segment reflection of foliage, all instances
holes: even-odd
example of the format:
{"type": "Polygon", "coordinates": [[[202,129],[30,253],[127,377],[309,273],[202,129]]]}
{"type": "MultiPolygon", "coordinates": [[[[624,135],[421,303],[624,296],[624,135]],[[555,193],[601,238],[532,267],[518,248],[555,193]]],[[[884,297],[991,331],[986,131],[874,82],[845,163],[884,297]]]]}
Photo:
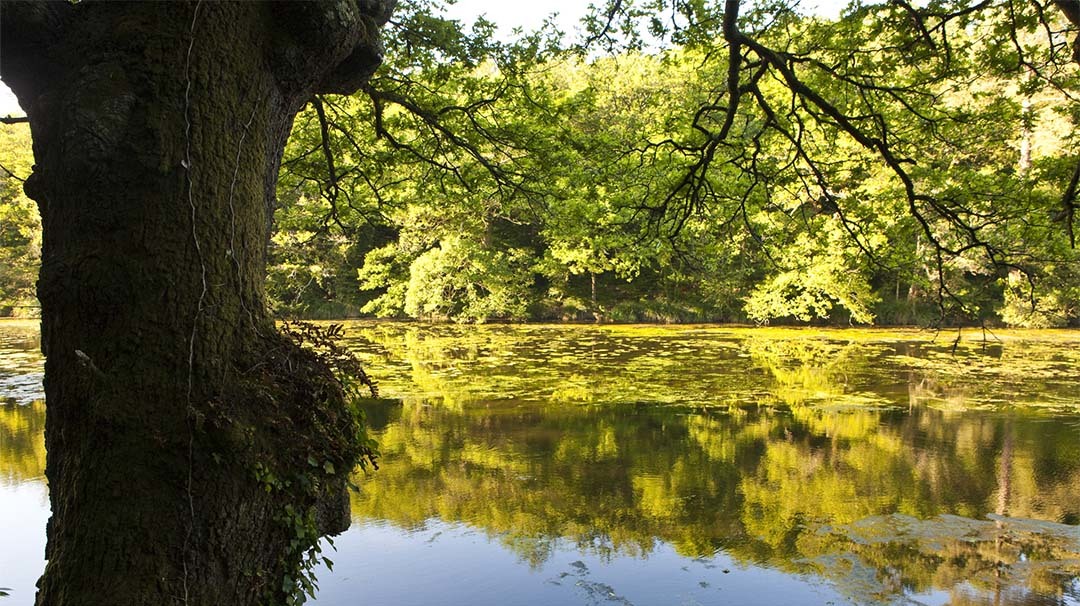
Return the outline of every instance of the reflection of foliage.
{"type": "MultiPolygon", "coordinates": [[[[378,474],[356,478],[361,489],[352,502],[354,518],[386,520],[413,529],[434,518],[477,526],[532,565],[542,565],[563,540],[601,557],[648,555],[663,541],[687,557],[709,556],[722,549],[737,561],[823,576],[854,598],[885,601],[911,591],[993,592],[996,578],[1012,591],[1055,596],[1076,573],[1075,526],[1021,522],[1017,517],[1080,524],[1080,441],[1075,440],[1075,413],[1059,422],[1042,410],[1013,407],[1006,414],[967,410],[982,401],[963,398],[992,394],[993,384],[956,389],[957,374],[934,371],[952,345],[913,338],[912,333],[747,331],[694,327],[477,327],[364,324],[350,326],[344,340],[361,361],[379,363],[383,392],[405,402],[372,401],[365,405],[369,431],[379,442],[384,464],[378,474]],[[948,393],[955,399],[948,410],[920,405],[927,396],[948,393]],[[878,396],[873,406],[853,406],[848,397],[871,392],[878,396]],[[998,521],[1009,531],[995,535],[998,521]]],[[[1009,366],[997,372],[1004,389],[1026,391],[1031,399],[1056,398],[1076,410],[1076,381],[1066,370],[1074,354],[1063,347],[1067,336],[1048,332],[1048,343],[1005,338],[995,346],[961,343],[954,364],[978,369],[981,379],[993,378],[994,358],[1009,366]],[[1030,363],[1032,377],[1023,378],[1023,361],[1030,363]]],[[[0,476],[20,481],[41,475],[44,404],[25,406],[0,406],[0,476]]],[[[30,331],[0,331],[0,368],[24,374],[41,370],[30,331]]]]}
{"type": "Polygon", "coordinates": [[[864,406],[885,403],[880,397],[866,392],[854,392],[855,385],[850,385],[849,375],[856,375],[874,363],[870,356],[880,348],[863,343],[843,342],[818,339],[760,339],[748,338],[743,343],[743,348],[748,351],[757,366],[768,370],[774,379],[774,386],[771,391],[781,402],[791,406],[812,403],[826,403],[832,405],[864,406]]]}
{"type": "Polygon", "coordinates": [[[435,398],[450,406],[499,398],[601,404],[657,402],[728,410],[746,406],[881,407],[930,403],[937,407],[964,408],[1021,404],[1063,410],[1077,409],[1072,384],[1080,356],[1075,334],[1069,332],[997,333],[1002,342],[978,342],[981,333],[968,330],[955,350],[950,339],[919,331],[858,331],[632,326],[489,326],[469,327],[363,323],[355,325],[348,339],[371,362],[393,370],[385,383],[399,396],[435,398]]]}
{"type": "Polygon", "coordinates": [[[399,419],[377,435],[388,465],[363,484],[361,495],[354,499],[354,515],[386,519],[411,527],[431,517],[469,522],[501,537],[510,537],[508,545],[528,548],[521,557],[535,561],[537,546],[563,537],[594,553],[646,553],[652,550],[655,536],[672,539],[686,553],[694,556],[711,554],[730,528],[716,527],[704,542],[696,534],[709,512],[731,510],[737,474],[731,466],[717,466],[698,453],[665,452],[663,444],[684,442],[686,430],[677,423],[664,426],[662,416],[642,426],[642,418],[613,411],[556,407],[528,413],[509,408],[468,408],[460,412],[406,403],[399,419]]]}
{"type": "Polygon", "coordinates": [[[1024,588],[1033,593],[1054,596],[1059,595],[1070,579],[1080,575],[1080,534],[1075,527],[993,516],[991,520],[981,521],[953,516],[941,516],[925,520],[899,515],[871,517],[818,534],[809,540],[821,543],[816,550],[824,554],[813,558],[811,563],[822,575],[834,579],[846,594],[868,602],[882,602],[902,596],[904,591],[924,592],[939,588],[959,588],[965,586],[992,595],[1024,588]],[[915,567],[898,567],[897,560],[916,560],[922,565],[915,567]]]}
{"type": "MultiPolygon", "coordinates": [[[[375,430],[387,462],[378,475],[364,479],[352,506],[355,518],[387,520],[412,529],[433,518],[477,526],[534,565],[542,563],[560,539],[599,556],[648,554],[662,540],[687,557],[709,556],[721,548],[739,561],[760,563],[791,572],[815,572],[835,581],[850,595],[889,594],[893,576],[904,581],[896,587],[948,589],[981,573],[986,558],[966,557],[942,561],[951,537],[988,512],[1000,509],[1012,516],[1076,521],[1080,467],[1069,427],[1046,427],[1036,418],[1001,419],[917,409],[910,414],[887,410],[799,411],[795,414],[746,409],[737,414],[690,414],[679,408],[496,404],[491,402],[464,403],[452,409],[416,402],[405,404],[375,430]],[[879,534],[872,549],[856,530],[897,513],[904,520],[924,520],[919,542],[879,534]],[[848,585],[855,564],[866,570],[870,589],[848,585]],[[931,523],[939,516],[958,513],[966,516],[958,527],[931,523]],[[838,561],[839,552],[856,559],[838,561]]],[[[1068,546],[1026,552],[1033,565],[1003,559],[1012,583],[1043,593],[1051,590],[1030,567],[1069,572],[1063,563],[1080,554],[1068,546]]],[[[1015,544],[1072,536],[1067,526],[1041,525],[1042,539],[1022,522],[1005,517],[1015,544]]],[[[978,554],[995,548],[993,540],[972,536],[961,546],[978,554]]]]}
{"type": "Polygon", "coordinates": [[[1018,405],[1066,411],[1077,411],[1077,402],[1067,384],[1080,363],[1080,349],[1073,344],[1074,333],[1062,331],[1041,331],[1035,339],[1031,333],[1003,333],[994,335],[990,341],[970,340],[959,341],[956,346],[914,344],[894,360],[918,373],[921,379],[916,391],[920,402],[947,408],[970,408],[974,405],[998,407],[1018,405]]]}
{"type": "MultiPolygon", "coordinates": [[[[660,539],[688,557],[707,556],[722,548],[739,561],[762,562],[785,571],[819,573],[844,585],[854,563],[828,568],[818,560],[849,548],[829,530],[874,516],[901,514],[927,520],[945,514],[979,518],[990,512],[1074,523],[1079,515],[1080,456],[1069,426],[1042,424],[1038,416],[1016,413],[1007,418],[965,413],[961,407],[947,412],[916,406],[926,375],[905,365],[908,359],[950,350],[950,342],[931,343],[917,333],[769,331],[744,332],[700,327],[486,327],[359,325],[350,342],[400,378],[383,381],[388,393],[406,398],[404,406],[376,431],[388,464],[378,476],[366,480],[353,505],[354,515],[415,527],[434,517],[478,526],[535,565],[544,561],[559,539],[600,555],[649,553],[660,539]]],[[[984,561],[973,558],[956,563],[953,576],[933,576],[941,564],[935,551],[901,542],[883,547],[881,557],[859,556],[874,591],[889,596],[891,579],[931,579],[926,587],[951,588],[984,561]]],[[[1003,347],[1039,368],[1057,348],[1010,340],[1003,347]]],[[[1057,373],[1059,383],[1023,383],[1025,389],[1075,401],[1075,384],[1057,373]]],[[[1041,593],[1048,590],[1031,576],[1015,580],[1041,593]]],[[[1044,565],[1058,568],[1059,553],[1047,555],[1044,565]]],[[[946,377],[937,388],[952,389],[946,377]]],[[[986,394],[992,385],[969,393],[986,394]]]]}
{"type": "Polygon", "coordinates": [[[43,476],[45,463],[44,429],[45,423],[45,408],[41,383],[43,365],[36,321],[5,320],[0,325],[0,483],[16,483],[43,476]]]}
{"type": "Polygon", "coordinates": [[[46,454],[44,441],[45,409],[44,401],[39,400],[27,405],[0,404],[0,483],[16,483],[43,476],[44,472],[46,454]]]}

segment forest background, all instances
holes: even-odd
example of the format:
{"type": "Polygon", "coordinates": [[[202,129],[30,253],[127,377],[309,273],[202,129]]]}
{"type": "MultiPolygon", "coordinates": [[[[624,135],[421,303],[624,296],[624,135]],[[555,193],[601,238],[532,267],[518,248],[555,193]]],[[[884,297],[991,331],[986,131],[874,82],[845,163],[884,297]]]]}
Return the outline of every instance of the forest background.
{"type": "MultiPolygon", "coordinates": [[[[743,15],[762,43],[792,58],[800,80],[858,128],[888,142],[893,163],[783,79],[783,70],[765,70],[745,86],[753,101],[731,111],[723,100],[731,60],[717,24],[691,10],[670,19],[628,11],[618,19],[592,19],[574,41],[551,19],[535,31],[503,35],[483,17],[467,25],[450,17],[440,1],[404,4],[388,27],[386,64],[356,96],[319,96],[297,117],[280,173],[267,290],[277,316],[330,319],[365,316],[463,321],[637,321],[943,325],[977,323],[1031,327],[1080,326],[1080,261],[1073,232],[1077,167],[1078,86],[1063,18],[973,12],[946,20],[922,39],[903,39],[894,23],[909,18],[903,1],[872,9],[855,6],[832,18],[762,3],[743,15]]],[[[0,131],[0,315],[33,316],[41,240],[37,209],[21,189],[33,161],[28,125],[12,123],[0,131]]]]}

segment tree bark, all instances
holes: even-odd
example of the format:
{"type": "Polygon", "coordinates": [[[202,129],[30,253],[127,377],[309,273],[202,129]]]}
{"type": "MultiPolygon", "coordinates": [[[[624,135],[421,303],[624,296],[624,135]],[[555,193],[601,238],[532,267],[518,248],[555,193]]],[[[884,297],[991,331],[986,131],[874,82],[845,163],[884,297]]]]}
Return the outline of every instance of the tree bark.
{"type": "Polygon", "coordinates": [[[13,89],[30,118],[36,166],[25,190],[39,204],[43,223],[43,261],[38,285],[46,369],[48,475],[52,513],[48,529],[47,568],[39,584],[38,605],[282,603],[297,586],[299,564],[318,532],[340,531],[348,526],[345,474],[359,458],[355,421],[326,365],[277,333],[264,302],[265,253],[280,157],[295,114],[315,92],[350,92],[366,80],[382,58],[377,32],[393,8],[393,0],[337,0],[293,3],[141,2],[4,2],[0,7],[0,75],[13,89]]]}

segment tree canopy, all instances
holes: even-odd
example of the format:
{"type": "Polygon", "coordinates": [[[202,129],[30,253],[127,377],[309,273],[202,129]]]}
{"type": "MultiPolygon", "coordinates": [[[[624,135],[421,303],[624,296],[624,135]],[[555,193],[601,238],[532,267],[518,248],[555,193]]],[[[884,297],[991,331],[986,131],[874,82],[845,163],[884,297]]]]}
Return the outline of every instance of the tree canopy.
{"type": "MultiPolygon", "coordinates": [[[[327,168],[314,143],[325,141],[349,163],[340,173],[354,173],[347,211],[338,203],[341,182],[322,194],[324,223],[342,226],[343,212],[389,240],[365,252],[351,301],[379,315],[466,319],[590,317],[621,319],[849,320],[855,322],[957,322],[987,319],[1021,325],[1060,325],[1076,321],[1073,154],[1076,73],[1068,45],[1069,23],[1052,5],[1023,2],[939,3],[917,9],[901,1],[853,7],[835,21],[801,14],[784,3],[762,3],[740,13],[739,3],[614,2],[588,20],[591,47],[566,44],[546,29],[509,44],[496,42],[484,21],[468,33],[436,14],[437,5],[415,5],[392,28],[391,62],[358,99],[337,100],[330,119],[301,122],[294,157],[308,169],[287,174],[314,184],[327,168]],[[358,141],[355,120],[369,117],[373,137],[358,141]],[[396,158],[392,175],[373,166],[386,164],[387,153],[396,158]]],[[[324,273],[351,282],[353,265],[324,273]]]]}
{"type": "MultiPolygon", "coordinates": [[[[611,1],[585,19],[581,40],[569,39],[551,25],[508,41],[496,38],[494,25],[480,18],[469,28],[445,16],[441,1],[403,4],[387,27],[385,65],[355,96],[317,96],[297,118],[279,181],[268,290],[279,315],[329,317],[360,314],[467,321],[561,319],[948,324],[982,322],[1027,326],[1076,325],[1080,320],[1080,260],[1075,249],[1077,74],[1070,45],[1072,5],[1042,1],[936,1],[920,7],[904,1],[854,4],[834,20],[804,13],[791,3],[611,1]]],[[[7,301],[17,299],[17,281],[4,287],[7,301]]]]}

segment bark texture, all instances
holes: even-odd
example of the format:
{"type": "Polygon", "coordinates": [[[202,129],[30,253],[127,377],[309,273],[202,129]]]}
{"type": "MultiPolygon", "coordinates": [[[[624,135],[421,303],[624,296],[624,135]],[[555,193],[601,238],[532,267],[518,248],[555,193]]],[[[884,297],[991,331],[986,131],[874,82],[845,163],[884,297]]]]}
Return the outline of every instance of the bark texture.
{"type": "Polygon", "coordinates": [[[13,89],[31,120],[36,166],[25,190],[38,202],[43,222],[43,263],[38,286],[46,367],[48,476],[53,514],[48,527],[47,567],[36,598],[40,605],[139,604],[259,604],[283,600],[301,554],[291,546],[297,522],[317,520],[323,532],[340,531],[349,525],[343,473],[356,462],[355,423],[326,367],[277,333],[264,302],[265,251],[281,154],[295,114],[315,92],[349,92],[368,78],[382,59],[377,30],[388,19],[394,0],[347,0],[265,3],[237,2],[5,2],[0,5],[0,75],[13,89]]]}

